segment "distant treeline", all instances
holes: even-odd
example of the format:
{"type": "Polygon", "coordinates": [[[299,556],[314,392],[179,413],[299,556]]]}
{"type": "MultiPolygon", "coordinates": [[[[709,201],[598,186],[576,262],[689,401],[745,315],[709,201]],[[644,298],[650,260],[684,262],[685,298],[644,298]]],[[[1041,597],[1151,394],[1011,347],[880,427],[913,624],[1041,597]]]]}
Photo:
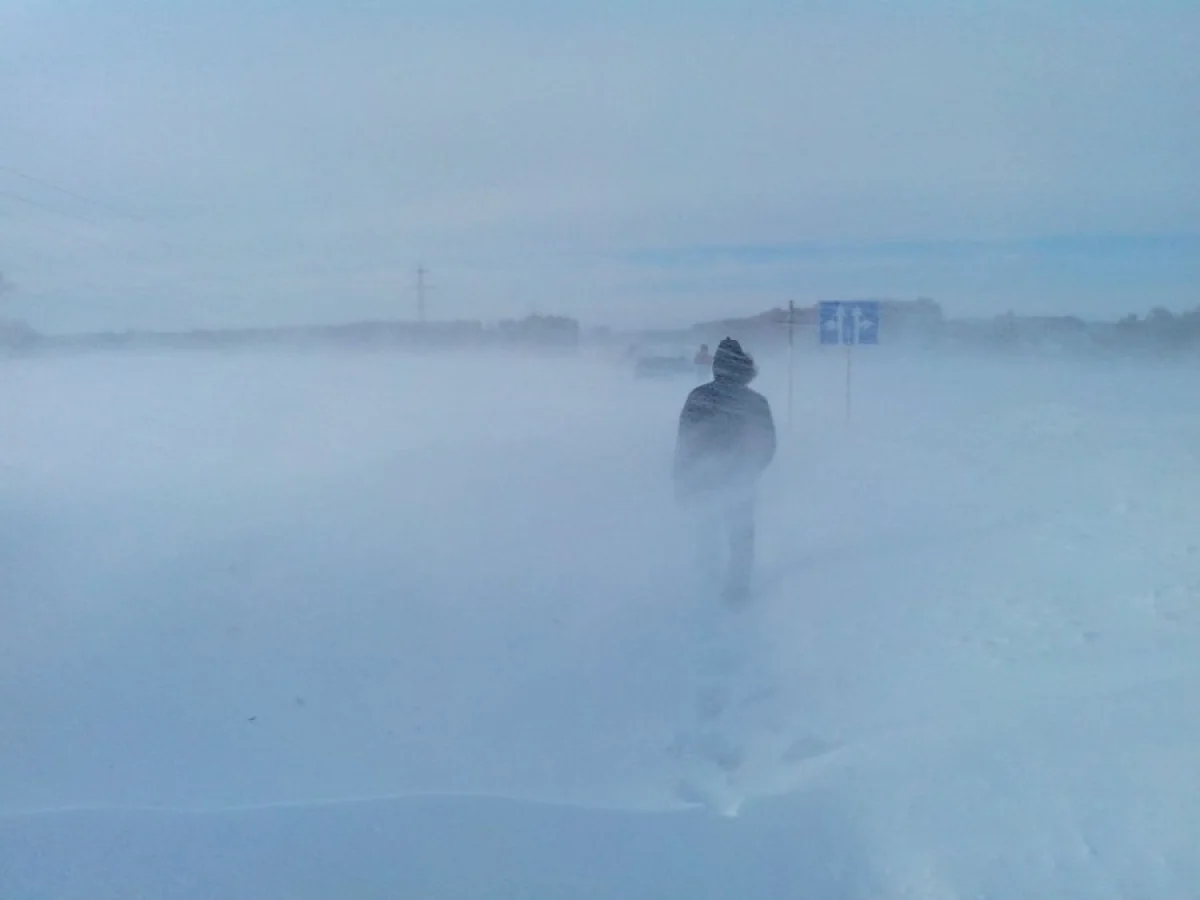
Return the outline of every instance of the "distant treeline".
{"type": "MultiPolygon", "coordinates": [[[[1179,315],[1158,307],[1142,318],[1133,313],[1117,321],[1090,321],[1074,316],[1021,316],[1010,312],[988,318],[951,318],[930,298],[911,300],[879,300],[881,315],[880,340],[881,344],[931,350],[1003,354],[1058,354],[1075,352],[1087,354],[1167,355],[1178,353],[1200,353],[1200,308],[1179,315]]],[[[750,342],[756,350],[779,349],[787,344],[789,331],[799,347],[815,350],[818,310],[816,305],[797,309],[776,308],[751,317],[718,320],[675,331],[643,331],[632,337],[638,344],[711,344],[730,334],[750,342]]]]}
{"type": "Polygon", "coordinates": [[[60,336],[39,335],[25,325],[0,323],[0,345],[14,350],[196,349],[240,349],[331,345],[355,348],[449,349],[514,348],[548,350],[574,350],[580,342],[580,325],[575,319],[550,315],[532,315],[524,318],[488,323],[476,321],[424,322],[396,321],[376,321],[320,326],[231,329],[197,329],[176,332],[133,330],[60,336]]]}
{"type": "MultiPolygon", "coordinates": [[[[473,320],[444,322],[374,321],[322,326],[194,330],[175,332],[134,330],[61,336],[41,335],[22,322],[0,320],[0,349],[10,352],[75,351],[118,349],[225,349],[319,346],[419,350],[504,348],[547,351],[574,351],[585,341],[603,344],[660,343],[684,346],[712,343],[732,334],[762,350],[785,346],[789,332],[803,346],[815,345],[816,305],[793,310],[778,307],[750,317],[715,320],[680,329],[634,332],[595,328],[585,336],[577,319],[554,315],[534,315],[488,323],[473,320]]],[[[1007,313],[990,318],[956,319],[947,317],[939,303],[927,298],[912,300],[881,300],[881,342],[887,344],[996,353],[1059,353],[1071,351],[1146,354],[1200,353],[1200,307],[1178,315],[1160,306],[1143,317],[1132,314],[1113,322],[1089,321],[1073,316],[1023,316],[1007,313]]]]}
{"type": "Polygon", "coordinates": [[[1095,322],[1072,316],[1052,317],[1024,317],[1009,313],[986,320],[947,322],[945,338],[955,345],[990,349],[999,352],[1045,352],[1086,351],[1143,355],[1169,355],[1200,352],[1200,307],[1179,315],[1159,306],[1143,317],[1132,313],[1114,322],[1095,322]]]}

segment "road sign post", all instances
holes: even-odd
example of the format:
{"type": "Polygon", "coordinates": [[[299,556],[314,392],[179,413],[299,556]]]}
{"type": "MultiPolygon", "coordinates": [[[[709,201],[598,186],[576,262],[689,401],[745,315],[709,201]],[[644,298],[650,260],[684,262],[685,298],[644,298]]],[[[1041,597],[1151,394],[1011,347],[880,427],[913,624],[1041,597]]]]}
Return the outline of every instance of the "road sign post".
{"type": "Polygon", "coordinates": [[[795,306],[794,301],[789,301],[788,312],[788,393],[787,408],[788,428],[790,433],[793,429],[793,406],[794,384],[794,340],[795,306]]]}
{"type": "Polygon", "coordinates": [[[852,410],[852,379],[854,347],[863,344],[876,345],[879,340],[880,308],[877,301],[825,301],[819,305],[819,343],[823,345],[843,345],[845,349],[846,367],[845,390],[846,423],[850,422],[852,410]]]}

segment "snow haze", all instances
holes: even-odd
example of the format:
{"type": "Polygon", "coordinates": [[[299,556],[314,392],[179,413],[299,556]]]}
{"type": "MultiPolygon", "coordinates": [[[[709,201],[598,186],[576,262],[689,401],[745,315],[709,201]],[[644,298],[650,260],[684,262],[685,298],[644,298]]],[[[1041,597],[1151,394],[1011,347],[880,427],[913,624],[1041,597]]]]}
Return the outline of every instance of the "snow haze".
{"type": "Polygon", "coordinates": [[[979,4],[829,0],[580,4],[307,0],[289,5],[244,0],[168,6],[142,2],[66,3],[0,0],[0,82],[11,99],[0,107],[0,267],[17,287],[5,312],[48,332],[301,324],[414,315],[414,270],[420,261],[432,270],[431,316],[493,320],[539,310],[617,326],[677,325],[820,299],[861,296],[934,297],[959,316],[1051,312],[1112,319],[1159,304],[1177,310],[1194,306],[1200,242],[1199,6],[1178,0],[979,4]]]}
{"type": "Polygon", "coordinates": [[[756,771],[740,814],[730,819],[680,803],[668,745],[695,705],[694,635],[711,602],[692,575],[692,535],[669,484],[676,418],[692,379],[636,380],[628,361],[590,352],[573,358],[387,353],[138,354],[12,359],[0,364],[0,895],[7,899],[158,897],[886,898],[1191,897],[1200,878],[1200,731],[1193,712],[1200,681],[1200,550],[1193,366],[908,357],[865,347],[855,360],[853,417],[847,424],[842,351],[798,355],[790,428],[786,360],[763,355],[756,385],[771,401],[780,431],[780,453],[761,484],[756,604],[742,614],[777,685],[787,728],[822,742],[812,757],[756,771]]]}

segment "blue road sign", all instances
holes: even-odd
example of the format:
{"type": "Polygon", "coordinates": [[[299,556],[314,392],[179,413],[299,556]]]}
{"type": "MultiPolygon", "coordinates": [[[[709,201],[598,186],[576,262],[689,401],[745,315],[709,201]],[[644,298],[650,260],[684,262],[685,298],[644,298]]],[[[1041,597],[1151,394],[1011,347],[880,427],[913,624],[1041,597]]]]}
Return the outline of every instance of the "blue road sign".
{"type": "Polygon", "coordinates": [[[819,343],[823,345],[828,344],[840,344],[842,339],[842,304],[835,301],[824,301],[819,304],[819,343]]]}
{"type": "Polygon", "coordinates": [[[824,344],[878,344],[879,334],[880,309],[878,301],[826,301],[819,304],[819,343],[824,344]]]}
{"type": "Polygon", "coordinates": [[[848,304],[854,338],[852,343],[861,344],[879,344],[880,307],[878,301],[858,301],[848,304]]]}

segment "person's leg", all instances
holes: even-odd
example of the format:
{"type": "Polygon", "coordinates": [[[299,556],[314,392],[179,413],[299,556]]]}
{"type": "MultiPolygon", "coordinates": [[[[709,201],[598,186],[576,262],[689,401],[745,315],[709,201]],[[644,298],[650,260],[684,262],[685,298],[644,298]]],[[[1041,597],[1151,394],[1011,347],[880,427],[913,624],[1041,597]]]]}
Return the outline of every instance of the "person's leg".
{"type": "Polygon", "coordinates": [[[712,591],[712,585],[718,583],[725,569],[725,534],[724,519],[721,508],[709,498],[697,503],[693,510],[695,534],[696,569],[703,585],[712,591]]]}
{"type": "Polygon", "coordinates": [[[725,589],[726,601],[734,605],[748,601],[754,562],[755,540],[755,504],[753,495],[745,495],[732,500],[726,508],[725,521],[729,551],[729,561],[725,589]]]}

